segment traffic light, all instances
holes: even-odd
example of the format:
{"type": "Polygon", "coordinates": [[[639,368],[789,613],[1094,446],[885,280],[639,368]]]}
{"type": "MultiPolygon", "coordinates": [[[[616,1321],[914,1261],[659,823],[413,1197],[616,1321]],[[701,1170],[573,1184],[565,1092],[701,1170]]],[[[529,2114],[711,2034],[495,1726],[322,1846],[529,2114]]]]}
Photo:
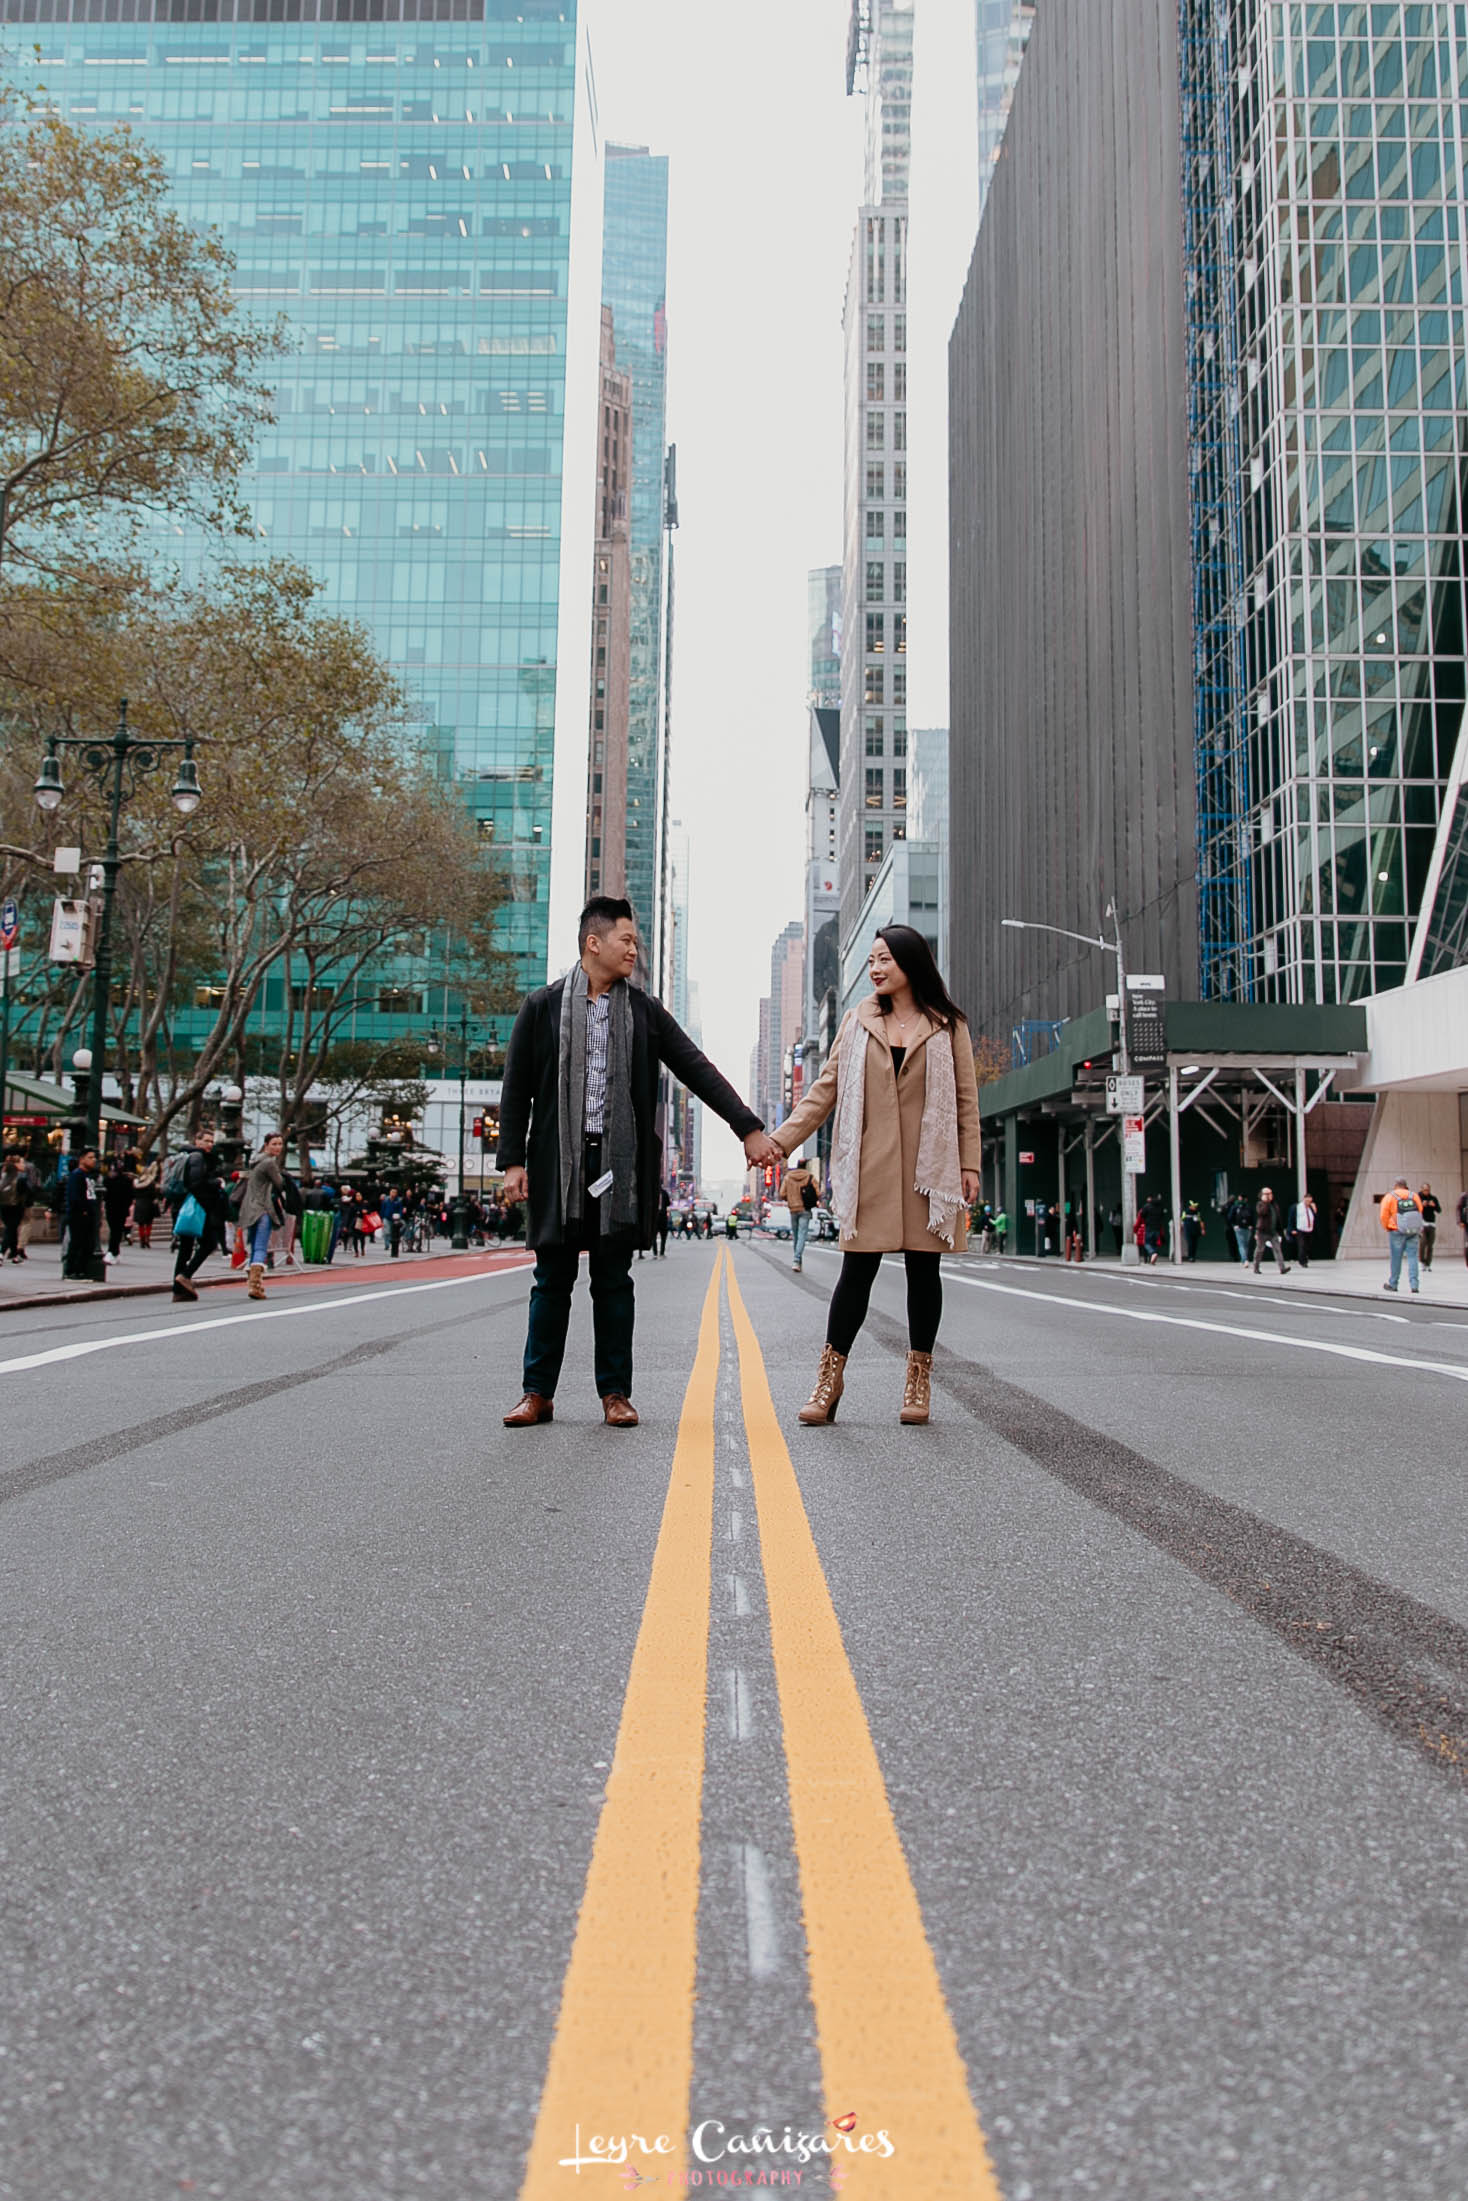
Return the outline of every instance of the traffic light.
{"type": "Polygon", "coordinates": [[[774,1165],[766,1164],[763,1168],[763,1183],[766,1191],[774,1191],[774,1165]]]}

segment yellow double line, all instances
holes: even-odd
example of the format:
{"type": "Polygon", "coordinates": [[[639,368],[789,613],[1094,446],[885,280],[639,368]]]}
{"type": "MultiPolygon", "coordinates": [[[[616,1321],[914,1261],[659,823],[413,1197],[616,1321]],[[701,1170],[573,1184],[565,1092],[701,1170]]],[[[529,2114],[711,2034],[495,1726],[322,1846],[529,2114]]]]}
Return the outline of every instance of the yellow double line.
{"type": "Polygon", "coordinates": [[[819,2049],[829,2114],[856,2112],[856,2138],[885,2128],[893,2155],[843,2155],[854,2201],[998,2201],[998,2191],[871,1736],[773,1402],[762,1355],[724,1248],[709,1283],[619,1734],[565,1982],[521,2201],[566,2195],[593,2138],[667,2142],[668,2152],[629,2155],[663,2187],[684,2173],[691,2088],[714,1480],[714,1414],[721,1284],[727,1279],[764,1567],[819,2049]]]}

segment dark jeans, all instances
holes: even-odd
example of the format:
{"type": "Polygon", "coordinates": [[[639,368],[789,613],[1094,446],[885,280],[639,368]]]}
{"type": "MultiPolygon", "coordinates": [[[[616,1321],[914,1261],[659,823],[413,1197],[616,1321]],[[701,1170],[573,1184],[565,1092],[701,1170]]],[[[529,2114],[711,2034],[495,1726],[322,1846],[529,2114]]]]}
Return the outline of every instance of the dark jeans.
{"type": "Polygon", "coordinates": [[[18,1205],[0,1208],[0,1229],[3,1233],[3,1257],[9,1259],[19,1255],[19,1232],[25,1209],[18,1205]]]}
{"type": "Polygon", "coordinates": [[[191,1279],[210,1253],[222,1246],[223,1241],[216,1223],[210,1221],[199,1236],[184,1236],[176,1239],[175,1279],[191,1279]]]}
{"type": "MultiPolygon", "coordinates": [[[[846,1252],[828,1313],[827,1341],[839,1354],[848,1355],[865,1319],[871,1293],[883,1257],[877,1253],[846,1252]]],[[[904,1255],[906,1269],[909,1340],[911,1351],[932,1353],[943,1312],[940,1254],[908,1250],[904,1255]]]]}
{"type": "MultiPolygon", "coordinates": [[[[594,1337],[594,1373],[597,1392],[602,1398],[614,1393],[631,1397],[636,1296],[630,1271],[636,1241],[629,1234],[590,1243],[588,1254],[594,1337]]],[[[523,1370],[523,1389],[545,1398],[554,1398],[563,1362],[572,1301],[582,1247],[572,1242],[537,1248],[523,1370]]]]}

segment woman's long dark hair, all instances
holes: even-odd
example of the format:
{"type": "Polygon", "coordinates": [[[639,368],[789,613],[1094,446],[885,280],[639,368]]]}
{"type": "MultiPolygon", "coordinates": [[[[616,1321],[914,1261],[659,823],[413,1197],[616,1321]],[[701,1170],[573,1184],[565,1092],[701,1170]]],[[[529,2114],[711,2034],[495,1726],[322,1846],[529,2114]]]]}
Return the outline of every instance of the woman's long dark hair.
{"type": "MultiPolygon", "coordinates": [[[[948,992],[927,940],[914,928],[900,923],[880,927],[877,934],[908,981],[918,1008],[933,1022],[951,1030],[964,1014],[948,992]]],[[[878,995],[882,1014],[891,1014],[891,1001],[886,995],[878,995]]]]}

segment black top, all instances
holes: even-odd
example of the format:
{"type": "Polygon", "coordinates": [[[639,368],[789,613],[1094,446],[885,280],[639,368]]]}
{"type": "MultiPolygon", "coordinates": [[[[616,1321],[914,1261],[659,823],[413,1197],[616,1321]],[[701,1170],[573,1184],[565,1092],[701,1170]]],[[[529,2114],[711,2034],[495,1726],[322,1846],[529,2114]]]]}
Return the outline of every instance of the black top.
{"type": "Polygon", "coordinates": [[[893,1046],[890,1051],[894,1070],[894,1076],[900,1073],[906,1053],[905,1047],[899,1046],[893,1046]]]}

